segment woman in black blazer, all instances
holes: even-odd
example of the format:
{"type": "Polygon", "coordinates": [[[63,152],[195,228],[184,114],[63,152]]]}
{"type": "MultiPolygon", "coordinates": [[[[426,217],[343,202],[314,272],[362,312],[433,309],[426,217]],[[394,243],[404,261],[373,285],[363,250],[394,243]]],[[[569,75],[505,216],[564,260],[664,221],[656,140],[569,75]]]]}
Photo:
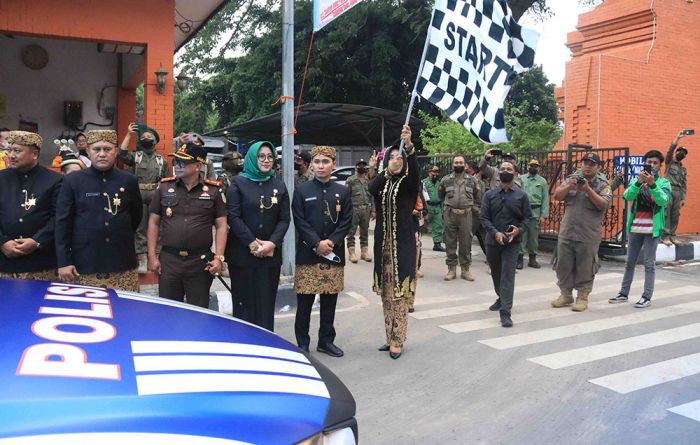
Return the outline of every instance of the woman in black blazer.
{"type": "Polygon", "coordinates": [[[234,316],[272,331],[274,330],[274,311],[282,261],[282,242],[290,224],[290,199],[284,183],[275,177],[274,162],[275,147],[269,142],[263,141],[252,145],[245,157],[243,173],[233,180],[227,192],[228,222],[230,229],[226,253],[228,259],[233,297],[233,312],[234,316]]]}

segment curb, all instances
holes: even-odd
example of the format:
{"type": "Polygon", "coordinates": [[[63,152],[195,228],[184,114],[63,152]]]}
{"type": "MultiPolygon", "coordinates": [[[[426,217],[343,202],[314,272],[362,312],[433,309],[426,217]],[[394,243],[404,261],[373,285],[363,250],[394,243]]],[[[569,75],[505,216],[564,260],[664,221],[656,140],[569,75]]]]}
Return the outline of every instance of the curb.
{"type": "MultiPolygon", "coordinates": [[[[677,261],[687,261],[700,259],[700,241],[692,241],[679,246],[674,245],[669,246],[659,243],[656,254],[656,262],[661,263],[677,261]]],[[[626,262],[626,255],[624,256],[607,256],[604,258],[618,262],[626,262]]]]}

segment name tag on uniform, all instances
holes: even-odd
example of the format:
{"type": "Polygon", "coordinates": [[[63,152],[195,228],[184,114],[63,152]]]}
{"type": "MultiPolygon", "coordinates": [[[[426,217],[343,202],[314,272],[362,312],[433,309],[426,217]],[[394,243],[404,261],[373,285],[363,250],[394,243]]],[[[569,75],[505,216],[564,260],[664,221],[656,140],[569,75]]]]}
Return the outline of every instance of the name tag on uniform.
{"type": "Polygon", "coordinates": [[[306,202],[311,201],[317,200],[317,197],[313,196],[315,197],[310,197],[305,199],[306,202]]]}
{"type": "Polygon", "coordinates": [[[100,193],[85,193],[85,196],[88,197],[96,197],[100,196],[100,193]]]}
{"type": "Polygon", "coordinates": [[[204,193],[197,198],[200,200],[211,200],[211,196],[208,194],[204,193]]]}

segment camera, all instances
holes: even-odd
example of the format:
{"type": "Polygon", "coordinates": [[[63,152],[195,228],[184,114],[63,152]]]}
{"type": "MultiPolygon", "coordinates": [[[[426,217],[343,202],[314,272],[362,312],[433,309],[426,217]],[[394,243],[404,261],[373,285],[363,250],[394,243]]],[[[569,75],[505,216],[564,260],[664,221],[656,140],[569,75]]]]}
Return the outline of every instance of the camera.
{"type": "Polygon", "coordinates": [[[498,149],[491,149],[490,151],[491,155],[496,156],[502,155],[502,150],[498,149]]]}
{"type": "Polygon", "coordinates": [[[582,185],[586,183],[586,179],[584,177],[580,176],[577,179],[577,185],[582,185]]]}
{"type": "Polygon", "coordinates": [[[692,129],[683,129],[681,133],[686,136],[693,135],[695,134],[695,131],[692,129]]]}
{"type": "Polygon", "coordinates": [[[648,173],[651,174],[652,172],[652,166],[647,164],[646,164],[643,166],[643,170],[648,173]]]}

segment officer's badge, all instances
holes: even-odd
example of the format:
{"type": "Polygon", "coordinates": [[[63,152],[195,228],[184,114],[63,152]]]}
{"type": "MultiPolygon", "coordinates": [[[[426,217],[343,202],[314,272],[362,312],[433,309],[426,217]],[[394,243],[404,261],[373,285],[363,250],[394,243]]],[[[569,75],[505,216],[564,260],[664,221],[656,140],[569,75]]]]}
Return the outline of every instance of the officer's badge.
{"type": "Polygon", "coordinates": [[[173,213],[172,208],[168,207],[166,210],[166,216],[168,217],[172,217],[173,213]]]}
{"type": "Polygon", "coordinates": [[[173,193],[176,191],[172,188],[170,188],[169,190],[168,188],[168,193],[173,193]]]}
{"type": "Polygon", "coordinates": [[[121,206],[121,200],[119,197],[119,193],[115,193],[114,197],[110,199],[109,195],[106,192],[102,194],[107,198],[107,202],[108,206],[104,208],[104,210],[114,216],[117,215],[119,207],[121,206]]]}
{"type": "Polygon", "coordinates": [[[277,195],[278,191],[277,189],[273,189],[273,195],[271,198],[271,204],[274,205],[278,204],[278,199],[276,195],[277,195]]]}
{"type": "Polygon", "coordinates": [[[27,190],[23,190],[24,196],[24,201],[20,206],[24,208],[27,211],[36,206],[36,199],[33,194],[29,197],[27,190]]]}

